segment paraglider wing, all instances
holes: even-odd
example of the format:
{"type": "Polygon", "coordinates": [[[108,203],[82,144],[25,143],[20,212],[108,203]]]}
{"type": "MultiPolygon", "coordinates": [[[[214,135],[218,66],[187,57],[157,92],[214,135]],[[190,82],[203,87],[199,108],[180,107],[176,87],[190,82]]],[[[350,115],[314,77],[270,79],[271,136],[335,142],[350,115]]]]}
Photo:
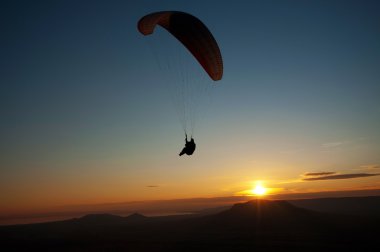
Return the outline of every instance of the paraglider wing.
{"type": "Polygon", "coordinates": [[[187,13],[176,11],[163,11],[149,14],[140,19],[138,23],[138,30],[144,35],[152,34],[156,26],[159,25],[164,28],[180,41],[193,55],[208,74],[212,80],[216,81],[221,79],[223,74],[223,64],[220,50],[216,41],[211,33],[205,25],[197,18],[187,13]]]}

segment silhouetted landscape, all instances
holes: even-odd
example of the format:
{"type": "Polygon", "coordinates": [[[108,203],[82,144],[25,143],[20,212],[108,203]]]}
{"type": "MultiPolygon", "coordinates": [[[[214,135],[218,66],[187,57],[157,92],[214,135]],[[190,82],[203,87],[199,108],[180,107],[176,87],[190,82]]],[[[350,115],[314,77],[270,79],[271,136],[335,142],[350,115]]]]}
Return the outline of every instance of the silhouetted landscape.
{"type": "Polygon", "coordinates": [[[255,200],[236,204],[226,210],[219,208],[219,212],[215,213],[218,209],[199,211],[203,214],[178,215],[155,217],[148,217],[137,213],[124,217],[108,214],[93,214],[74,219],[47,223],[7,226],[0,227],[0,241],[5,251],[28,251],[33,250],[42,251],[218,251],[339,251],[357,249],[361,251],[375,251],[380,248],[380,244],[378,240],[380,219],[378,211],[366,211],[372,207],[378,208],[380,204],[380,197],[355,197],[351,198],[335,198],[285,201],[281,200],[255,200]],[[353,213],[346,209],[356,209],[353,213]],[[309,210],[316,209],[321,211],[309,210]]]}

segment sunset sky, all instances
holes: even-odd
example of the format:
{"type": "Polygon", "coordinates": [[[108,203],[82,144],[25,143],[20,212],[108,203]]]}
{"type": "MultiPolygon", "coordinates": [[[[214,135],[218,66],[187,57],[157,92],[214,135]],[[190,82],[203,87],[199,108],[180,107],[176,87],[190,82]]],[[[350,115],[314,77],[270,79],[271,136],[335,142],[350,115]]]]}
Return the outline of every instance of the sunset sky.
{"type": "MultiPolygon", "coordinates": [[[[40,210],[58,206],[206,197],[223,197],[248,195],[259,182],[270,194],[283,194],[372,189],[380,189],[380,63],[380,1],[204,1],[121,1],[1,1],[0,6],[0,107],[1,113],[0,136],[0,214],[40,210]],[[136,29],[137,21],[146,14],[163,10],[178,10],[193,14],[204,22],[218,42],[224,60],[224,77],[212,87],[210,105],[203,109],[194,137],[198,147],[193,156],[177,156],[184,144],[184,135],[173,105],[167,98],[166,86],[146,40],[136,29]]],[[[165,47],[166,42],[157,45],[165,47]]]]}

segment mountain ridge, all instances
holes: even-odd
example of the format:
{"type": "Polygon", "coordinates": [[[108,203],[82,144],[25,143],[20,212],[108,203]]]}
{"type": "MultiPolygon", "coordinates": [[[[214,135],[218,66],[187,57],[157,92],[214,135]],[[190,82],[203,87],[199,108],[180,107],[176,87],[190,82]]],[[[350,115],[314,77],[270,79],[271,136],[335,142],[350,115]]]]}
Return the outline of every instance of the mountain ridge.
{"type": "Polygon", "coordinates": [[[374,247],[380,249],[380,244],[376,243],[379,232],[377,219],[368,219],[352,218],[352,216],[323,213],[297,207],[286,201],[280,200],[264,200],[260,199],[235,204],[228,209],[220,212],[208,215],[195,214],[179,216],[149,217],[136,213],[125,217],[109,214],[94,214],[86,215],[80,218],[50,223],[0,227],[0,243],[2,247],[11,250],[98,251],[208,251],[212,250],[225,251],[255,250],[262,251],[325,251],[331,249],[342,248],[346,249],[374,247]]]}

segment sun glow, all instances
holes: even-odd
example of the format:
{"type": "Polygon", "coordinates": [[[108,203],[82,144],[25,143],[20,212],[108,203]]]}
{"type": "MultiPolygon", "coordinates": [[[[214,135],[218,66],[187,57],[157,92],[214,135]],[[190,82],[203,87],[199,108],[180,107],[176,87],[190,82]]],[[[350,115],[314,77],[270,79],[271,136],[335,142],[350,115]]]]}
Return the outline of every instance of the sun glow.
{"type": "Polygon", "coordinates": [[[266,188],[259,184],[258,184],[255,186],[256,187],[251,190],[252,194],[259,196],[262,196],[266,194],[267,190],[266,188]]]}
{"type": "Polygon", "coordinates": [[[268,183],[268,181],[249,181],[243,185],[248,189],[242,191],[236,192],[235,195],[253,197],[251,196],[259,197],[272,196],[277,194],[284,190],[284,188],[274,187],[267,187],[268,183]]]}

